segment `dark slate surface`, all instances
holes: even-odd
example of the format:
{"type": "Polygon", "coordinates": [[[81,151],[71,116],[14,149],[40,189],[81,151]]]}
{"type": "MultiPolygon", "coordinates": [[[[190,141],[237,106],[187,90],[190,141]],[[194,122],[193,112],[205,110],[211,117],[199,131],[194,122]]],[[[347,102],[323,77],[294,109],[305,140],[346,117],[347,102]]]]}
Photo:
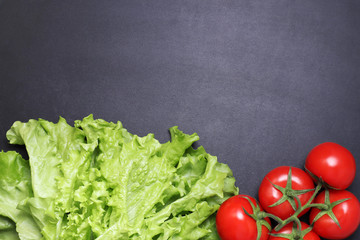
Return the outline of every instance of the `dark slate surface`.
{"type": "MultiPolygon", "coordinates": [[[[31,118],[44,118],[51,121],[57,121],[59,116],[63,116],[71,123],[92,113],[95,117],[111,121],[120,120],[129,131],[142,136],[152,131],[161,142],[169,141],[168,128],[175,125],[187,133],[197,132],[201,138],[198,144],[232,168],[241,193],[257,196],[257,189],[264,175],[274,167],[284,165],[302,167],[307,154],[315,145],[327,141],[336,142],[348,148],[354,155],[359,166],[360,155],[360,3],[355,1],[316,1],[310,0],[288,1],[278,0],[256,1],[133,1],[69,1],[28,1],[0,0],[0,149],[15,149],[6,142],[5,133],[15,120],[27,121],[31,118]]],[[[349,189],[360,199],[360,175],[357,169],[357,177],[349,189]]],[[[359,230],[349,239],[360,239],[359,230]]]]}

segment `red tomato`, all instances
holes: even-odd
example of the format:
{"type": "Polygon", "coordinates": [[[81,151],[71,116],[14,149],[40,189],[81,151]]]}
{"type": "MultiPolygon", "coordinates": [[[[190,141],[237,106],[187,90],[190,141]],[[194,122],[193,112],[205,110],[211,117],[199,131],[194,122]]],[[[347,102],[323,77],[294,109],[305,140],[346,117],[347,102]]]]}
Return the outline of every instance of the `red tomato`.
{"type": "MultiPolygon", "coordinates": [[[[327,214],[319,218],[314,224],[313,230],[320,236],[329,239],[344,239],[348,237],[355,232],[358,227],[360,223],[360,205],[359,201],[354,194],[348,191],[344,190],[329,190],[329,198],[331,203],[342,199],[351,198],[333,207],[332,210],[338,221],[341,227],[340,229],[333,220],[327,214]]],[[[325,203],[325,191],[323,191],[315,198],[314,203],[325,203]]],[[[320,211],[320,210],[316,208],[312,208],[310,212],[310,223],[312,223],[315,217],[320,211]]]]}
{"type": "MultiPolygon", "coordinates": [[[[274,187],[273,184],[277,185],[283,188],[285,188],[288,183],[288,176],[290,168],[289,166],[282,166],[274,169],[267,174],[262,181],[259,190],[259,202],[266,212],[276,215],[282,219],[286,219],[295,213],[295,211],[288,200],[287,200],[279,205],[270,207],[273,204],[277,202],[285,195],[279,190],[274,187]]],[[[299,190],[314,189],[314,184],[312,178],[304,171],[300,169],[295,167],[291,167],[292,176],[291,179],[291,188],[294,190],[299,190]]],[[[310,191],[299,195],[292,191],[284,190],[284,194],[286,192],[293,194],[298,195],[302,205],[304,205],[311,197],[314,191],[310,191]]],[[[301,212],[299,216],[300,216],[307,212],[310,209],[308,208],[301,212]]],[[[294,199],[292,199],[293,203],[298,207],[298,202],[294,199]]]]}
{"type": "Polygon", "coordinates": [[[356,169],[356,165],[355,160],[352,154],[345,148],[338,144],[330,142],[326,142],[319,145],[313,148],[308,155],[305,164],[305,168],[317,177],[321,177],[325,183],[334,188],[338,190],[343,190],[350,186],[353,181],[355,177],[356,169]]]}
{"type": "MultiPolygon", "coordinates": [[[[254,206],[258,206],[262,211],[261,207],[254,198],[246,195],[236,195],[226,200],[220,207],[217,213],[216,218],[216,223],[217,231],[219,235],[222,240],[253,240],[257,239],[258,230],[257,228],[256,221],[245,213],[244,209],[250,214],[254,213],[251,205],[248,199],[250,199],[254,206]]],[[[269,231],[265,226],[262,226],[261,231],[261,236],[260,240],[267,240],[269,231]]],[[[265,220],[270,224],[270,221],[267,217],[265,220]]]]}
{"type": "MultiPolygon", "coordinates": [[[[293,225],[294,224],[290,223],[278,231],[273,230],[272,229],[271,234],[291,234],[293,230],[293,225]]],[[[307,233],[303,236],[300,237],[303,237],[298,239],[309,240],[320,240],[320,238],[316,233],[311,230],[311,231],[307,233]]],[[[286,238],[278,236],[270,236],[268,240],[288,240],[288,238],[286,238]]],[[[301,229],[302,231],[308,228],[309,226],[309,225],[303,222],[301,222],[301,229]]],[[[305,233],[300,233],[300,235],[303,235],[305,233]]],[[[290,238],[293,239],[297,239],[295,238],[290,238]]]]}

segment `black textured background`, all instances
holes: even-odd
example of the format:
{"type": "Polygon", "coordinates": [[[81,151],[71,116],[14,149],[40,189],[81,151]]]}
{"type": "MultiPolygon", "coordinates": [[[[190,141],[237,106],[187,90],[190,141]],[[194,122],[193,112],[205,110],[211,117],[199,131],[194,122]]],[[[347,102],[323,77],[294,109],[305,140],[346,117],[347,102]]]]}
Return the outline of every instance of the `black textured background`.
{"type": "MultiPolygon", "coordinates": [[[[274,167],[284,165],[302,167],[307,154],[315,145],[327,141],[337,142],[350,150],[360,165],[360,1],[273,0],[207,1],[139,1],[135,0],[123,1],[66,0],[58,1],[39,0],[35,1],[0,0],[0,149],[15,149],[7,143],[5,134],[15,120],[27,121],[31,118],[42,118],[56,122],[61,114],[69,123],[93,113],[95,118],[102,118],[108,121],[121,121],[130,132],[143,136],[152,131],[161,142],[169,141],[168,128],[175,125],[187,133],[197,132],[200,137],[199,145],[203,145],[207,151],[232,168],[241,193],[257,196],[257,189],[264,175],[274,167]]],[[[360,199],[360,175],[357,169],[357,177],[349,189],[360,199]]],[[[349,240],[360,239],[359,229],[349,240]]]]}

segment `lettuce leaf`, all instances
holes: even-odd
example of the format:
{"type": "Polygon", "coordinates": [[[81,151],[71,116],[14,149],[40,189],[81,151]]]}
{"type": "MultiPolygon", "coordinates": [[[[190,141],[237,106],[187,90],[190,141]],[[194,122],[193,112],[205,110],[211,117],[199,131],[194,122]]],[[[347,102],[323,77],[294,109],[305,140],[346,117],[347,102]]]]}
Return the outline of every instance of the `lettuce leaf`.
{"type": "Polygon", "coordinates": [[[9,229],[7,230],[1,230],[0,233],[0,240],[18,240],[20,239],[18,235],[18,234],[15,229],[9,229]]]}
{"type": "Polygon", "coordinates": [[[32,196],[31,181],[30,172],[28,164],[19,154],[13,151],[5,152],[1,151],[0,154],[0,213],[1,217],[1,235],[10,237],[15,234],[12,230],[12,223],[7,219],[10,219],[16,223],[16,229],[21,239],[32,240],[41,238],[40,230],[36,224],[32,216],[24,211],[17,209],[18,204],[22,201],[32,196]]]}
{"type": "Polygon", "coordinates": [[[15,228],[15,223],[10,219],[6,217],[2,216],[0,216],[0,240],[18,240],[20,239],[18,234],[15,228]]]}
{"type": "MultiPolygon", "coordinates": [[[[221,203],[238,192],[232,172],[228,166],[218,162],[216,157],[207,153],[203,147],[193,149],[192,144],[200,139],[196,133],[189,135],[182,132],[175,126],[170,129],[171,141],[162,144],[151,134],[141,137],[130,133],[123,127],[121,122],[114,123],[99,119],[94,120],[92,114],[82,120],[77,120],[72,127],[62,118],[55,124],[42,119],[24,122],[15,122],[6,135],[11,144],[25,145],[29,157],[29,164],[24,167],[31,177],[28,188],[31,192],[14,202],[16,209],[33,218],[44,239],[145,239],[219,239],[216,233],[215,214],[221,203]]],[[[18,227],[19,221],[10,217],[18,227]]],[[[4,197],[0,193],[0,201],[4,197]]]]}
{"type": "Polygon", "coordinates": [[[15,223],[13,221],[6,217],[2,216],[0,216],[0,231],[8,230],[16,228],[15,227],[15,223]]]}

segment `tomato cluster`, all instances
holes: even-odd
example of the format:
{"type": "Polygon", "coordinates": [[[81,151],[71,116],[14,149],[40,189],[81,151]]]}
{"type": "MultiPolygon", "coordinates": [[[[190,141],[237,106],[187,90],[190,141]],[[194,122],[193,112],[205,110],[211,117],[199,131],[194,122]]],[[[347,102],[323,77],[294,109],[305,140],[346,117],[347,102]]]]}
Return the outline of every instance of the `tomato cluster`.
{"type": "Polygon", "coordinates": [[[305,162],[305,171],[299,168],[287,166],[280,166],[268,172],[261,182],[258,193],[259,201],[249,195],[238,195],[230,198],[221,205],[216,216],[216,225],[219,236],[223,240],[284,240],[289,239],[318,240],[322,237],[328,239],[345,239],[355,232],[360,223],[360,204],[355,195],[345,189],[354,181],[356,170],[355,158],[347,149],[338,144],[327,142],[314,147],[309,153],[305,162]],[[301,217],[308,212],[309,219],[305,221],[301,217]]]}

